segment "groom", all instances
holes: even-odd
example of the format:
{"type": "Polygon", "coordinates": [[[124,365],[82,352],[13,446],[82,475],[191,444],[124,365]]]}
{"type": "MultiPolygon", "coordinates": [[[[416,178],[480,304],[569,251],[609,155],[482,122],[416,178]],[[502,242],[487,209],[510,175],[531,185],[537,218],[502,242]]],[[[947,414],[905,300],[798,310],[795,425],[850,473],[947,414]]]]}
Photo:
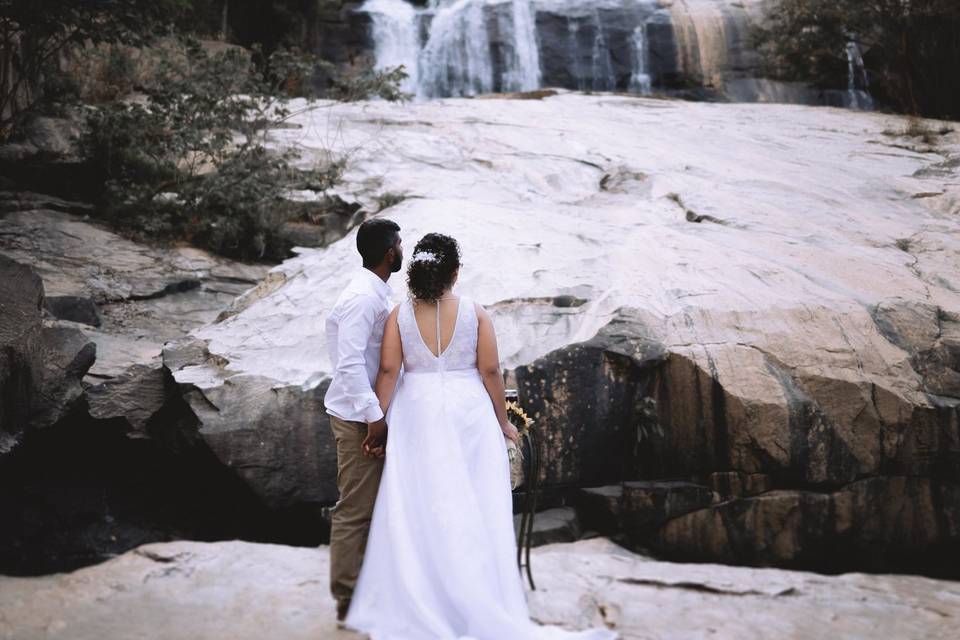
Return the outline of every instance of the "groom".
{"type": "Polygon", "coordinates": [[[385,322],[391,310],[390,300],[392,289],[386,282],[391,274],[400,270],[402,262],[400,227],[390,220],[377,218],[365,221],[359,226],[356,239],[363,266],[341,293],[326,320],[326,338],[333,376],[325,397],[325,405],[336,442],[337,456],[337,483],[340,497],[332,511],[330,543],[330,587],[337,604],[338,624],[345,618],[360,570],[381,475],[388,428],[373,388],[379,368],[381,344],[385,322]]]}

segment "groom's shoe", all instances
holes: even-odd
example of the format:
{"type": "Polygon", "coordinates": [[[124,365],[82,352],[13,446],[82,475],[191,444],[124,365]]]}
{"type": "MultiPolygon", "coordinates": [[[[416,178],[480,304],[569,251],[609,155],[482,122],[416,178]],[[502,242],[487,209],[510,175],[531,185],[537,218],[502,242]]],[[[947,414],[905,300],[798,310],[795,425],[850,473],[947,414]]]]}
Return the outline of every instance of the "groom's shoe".
{"type": "Polygon", "coordinates": [[[349,608],[350,602],[349,600],[337,601],[337,629],[346,629],[344,622],[346,616],[349,608]]]}

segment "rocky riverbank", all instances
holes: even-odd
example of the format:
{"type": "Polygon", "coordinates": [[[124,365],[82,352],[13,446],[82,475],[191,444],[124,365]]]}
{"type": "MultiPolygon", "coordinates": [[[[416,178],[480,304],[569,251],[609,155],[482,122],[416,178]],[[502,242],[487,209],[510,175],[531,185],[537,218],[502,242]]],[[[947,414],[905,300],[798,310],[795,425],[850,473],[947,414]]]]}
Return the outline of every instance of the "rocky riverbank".
{"type": "MultiPolygon", "coordinates": [[[[751,639],[768,637],[859,639],[876,636],[892,639],[947,638],[954,632],[960,612],[960,588],[958,584],[908,576],[871,576],[858,574],[830,577],[800,572],[658,562],[631,553],[602,538],[540,547],[532,553],[538,589],[527,594],[534,620],[575,629],[603,625],[616,629],[624,640],[688,638],[751,639]]],[[[327,590],[328,548],[300,548],[235,541],[204,543],[183,541],[142,546],[101,564],[71,573],[33,578],[0,578],[0,637],[4,640],[100,640],[104,638],[239,640],[279,637],[288,640],[361,638],[356,634],[336,629],[333,602],[327,590]]]]}
{"type": "MultiPolygon", "coordinates": [[[[595,530],[668,558],[836,571],[899,571],[957,577],[960,538],[960,221],[960,138],[952,127],[891,116],[802,106],[696,104],[613,94],[544,93],[399,105],[378,102],[332,105],[299,116],[273,140],[302,146],[305,161],[342,156],[347,168],[336,196],[365,212],[380,211],[400,223],[408,248],[425,231],[444,231],[461,239],[465,262],[458,287],[491,309],[504,362],[542,436],[544,507],[570,507],[578,520],[568,537],[595,530]]],[[[334,451],[321,401],[330,377],[321,320],[357,264],[352,233],[326,247],[305,248],[275,268],[238,265],[183,247],[164,251],[134,245],[83,219],[85,206],[22,194],[7,199],[0,227],[4,292],[1,381],[4,387],[0,512],[21,526],[2,531],[0,553],[5,572],[40,573],[83,566],[155,540],[240,538],[316,546],[325,539],[325,510],[336,499],[334,451]]]]}

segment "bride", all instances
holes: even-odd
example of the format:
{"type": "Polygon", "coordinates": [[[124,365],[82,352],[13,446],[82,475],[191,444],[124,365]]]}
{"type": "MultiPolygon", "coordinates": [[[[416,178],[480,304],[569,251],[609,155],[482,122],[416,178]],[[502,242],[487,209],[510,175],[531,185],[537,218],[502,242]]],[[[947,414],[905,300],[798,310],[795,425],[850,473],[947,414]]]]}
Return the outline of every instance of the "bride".
{"type": "MultiPolygon", "coordinates": [[[[515,562],[516,551],[508,461],[504,439],[518,440],[517,430],[507,419],[495,334],[491,320],[482,307],[450,291],[459,274],[460,254],[456,240],[433,232],[418,241],[408,271],[410,299],[395,307],[386,322],[376,392],[389,429],[388,446],[362,566],[344,626],[369,634],[373,640],[467,639],[472,640],[522,640],[526,639],[609,640],[618,637],[614,631],[599,628],[576,632],[538,625],[530,620],[521,577],[515,562]]],[[[364,453],[377,456],[383,443],[367,439],[364,453]]]]}

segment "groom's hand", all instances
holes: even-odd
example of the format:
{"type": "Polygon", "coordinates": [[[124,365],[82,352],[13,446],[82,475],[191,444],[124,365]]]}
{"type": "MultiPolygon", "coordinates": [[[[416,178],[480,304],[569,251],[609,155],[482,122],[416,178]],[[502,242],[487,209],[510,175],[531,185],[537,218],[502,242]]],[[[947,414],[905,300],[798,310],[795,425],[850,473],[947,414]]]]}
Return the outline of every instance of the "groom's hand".
{"type": "Polygon", "coordinates": [[[382,418],[374,423],[368,423],[368,428],[367,435],[362,444],[362,451],[365,456],[372,457],[383,458],[385,454],[385,450],[387,435],[387,425],[384,419],[382,418]]]}

